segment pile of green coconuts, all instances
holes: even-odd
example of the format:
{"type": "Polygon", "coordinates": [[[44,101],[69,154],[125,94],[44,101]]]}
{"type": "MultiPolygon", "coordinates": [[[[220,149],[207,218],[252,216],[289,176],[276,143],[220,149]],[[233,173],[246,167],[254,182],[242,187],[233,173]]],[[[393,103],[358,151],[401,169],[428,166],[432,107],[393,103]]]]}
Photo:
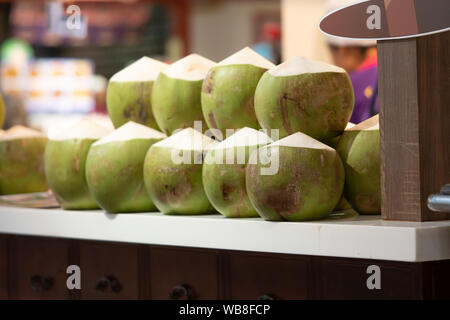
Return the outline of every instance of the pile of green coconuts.
{"type": "MultiPolygon", "coordinates": [[[[347,73],[339,67],[300,57],[296,57],[276,66],[249,48],[245,48],[218,63],[196,54],[189,55],[170,65],[147,57],[143,57],[114,75],[109,82],[107,92],[107,109],[115,130],[108,129],[88,119],[83,119],[62,131],[46,136],[29,128],[15,127],[0,134],[0,194],[39,192],[50,188],[60,205],[66,210],[84,210],[101,208],[110,213],[159,212],[174,215],[198,215],[218,213],[230,218],[261,217],[266,220],[306,221],[327,218],[333,211],[350,206],[360,214],[380,214],[380,135],[377,115],[355,126],[349,123],[354,104],[353,88],[347,73]]],[[[0,120],[4,120],[3,104],[0,99],[0,120]]]]}

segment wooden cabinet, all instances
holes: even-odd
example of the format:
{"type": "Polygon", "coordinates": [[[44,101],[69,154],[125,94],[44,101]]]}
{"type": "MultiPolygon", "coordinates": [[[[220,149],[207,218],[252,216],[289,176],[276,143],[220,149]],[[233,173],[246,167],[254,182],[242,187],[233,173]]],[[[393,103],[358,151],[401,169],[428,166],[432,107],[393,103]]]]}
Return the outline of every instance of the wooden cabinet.
{"type": "Polygon", "coordinates": [[[0,300],[3,300],[8,298],[8,283],[7,270],[8,272],[7,265],[7,240],[6,236],[4,236],[0,235],[0,300]]]}
{"type": "Polygon", "coordinates": [[[450,299],[450,274],[450,260],[420,263],[413,263],[357,259],[246,252],[142,245],[0,235],[0,299],[175,299],[179,300],[210,299],[364,299],[450,299]],[[68,265],[78,265],[81,271],[81,290],[68,290],[66,282],[69,276],[66,272],[68,265]],[[367,282],[374,272],[367,269],[370,265],[379,268],[380,289],[368,289],[367,282]]]}
{"type": "Polygon", "coordinates": [[[70,292],[67,288],[66,283],[67,276],[66,272],[66,268],[71,264],[69,260],[69,241],[60,239],[25,237],[18,237],[14,236],[9,238],[8,245],[8,274],[10,287],[9,297],[13,299],[70,299],[70,292]]]}
{"type": "Polygon", "coordinates": [[[150,266],[149,270],[150,274],[151,296],[152,299],[174,299],[181,300],[204,299],[218,299],[222,297],[219,282],[219,255],[217,251],[192,249],[161,247],[152,247],[150,250],[150,266]]]}
{"type": "Polygon", "coordinates": [[[421,299],[423,294],[420,280],[421,264],[416,264],[393,262],[377,261],[354,259],[326,258],[315,258],[314,267],[316,271],[317,294],[319,299],[362,299],[366,300],[377,299],[421,299]],[[374,275],[373,267],[380,268],[376,271],[379,276],[378,280],[379,288],[372,288],[375,280],[370,276],[374,275]],[[367,280],[372,286],[367,287],[367,280]]]}
{"type": "Polygon", "coordinates": [[[309,292],[311,274],[309,258],[290,255],[279,255],[235,252],[229,254],[228,273],[229,271],[229,287],[228,294],[230,299],[248,299],[252,300],[259,299],[308,299],[310,290],[309,292]]]}
{"type": "Polygon", "coordinates": [[[79,247],[80,265],[82,277],[80,294],[82,299],[139,299],[139,293],[138,246],[134,245],[88,242],[84,241],[79,243],[79,247]]]}

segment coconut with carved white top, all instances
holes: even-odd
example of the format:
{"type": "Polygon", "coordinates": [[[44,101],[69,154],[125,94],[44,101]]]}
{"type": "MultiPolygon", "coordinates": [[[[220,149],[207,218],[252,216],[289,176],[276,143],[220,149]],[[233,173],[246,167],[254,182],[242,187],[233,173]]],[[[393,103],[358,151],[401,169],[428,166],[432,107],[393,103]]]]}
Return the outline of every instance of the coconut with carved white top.
{"type": "Polygon", "coordinates": [[[89,149],[94,142],[108,134],[111,130],[107,129],[88,119],[82,119],[71,126],[62,129],[58,131],[49,133],[49,140],[45,152],[45,171],[48,184],[58,202],[64,209],[71,210],[85,210],[98,208],[97,203],[90,194],[86,180],[86,160],[89,149]]]}
{"type": "Polygon", "coordinates": [[[246,171],[246,187],[251,202],[260,216],[267,220],[277,220],[300,221],[321,219],[326,217],[331,213],[338,203],[343,191],[345,175],[342,162],[336,151],[330,147],[302,133],[298,132],[260,149],[251,155],[246,171]],[[263,174],[262,168],[269,166],[263,160],[269,153],[271,162],[278,161],[278,170],[270,174],[263,174]],[[254,164],[258,155],[260,159],[254,164]]]}
{"type": "Polygon", "coordinates": [[[206,194],[211,203],[217,211],[227,217],[234,218],[239,218],[258,217],[258,214],[251,204],[247,194],[245,182],[245,169],[251,153],[259,148],[272,142],[265,132],[246,127],[241,129],[208,151],[203,168],[203,182],[206,194]]]}
{"type": "Polygon", "coordinates": [[[245,127],[258,128],[259,126],[256,118],[254,106],[254,96],[257,84],[264,73],[269,69],[275,67],[275,65],[251,49],[247,47],[220,62],[214,67],[210,69],[203,83],[202,90],[202,107],[205,120],[209,127],[218,129],[222,131],[222,135],[225,136],[226,129],[236,129],[245,127]]]}
{"type": "Polygon", "coordinates": [[[152,102],[153,114],[160,129],[168,135],[172,134],[176,129],[183,128],[194,127],[194,121],[202,121],[202,125],[206,127],[203,116],[201,105],[201,91],[203,80],[210,68],[214,66],[215,62],[196,54],[192,54],[176,62],[171,65],[165,70],[161,72],[154,84],[152,95],[152,102]]]}
{"type": "Polygon", "coordinates": [[[351,206],[361,214],[380,214],[381,210],[380,160],[380,144],[379,117],[377,115],[345,131],[340,139],[337,149],[343,161],[346,175],[345,189],[344,193],[351,206]]]}
{"type": "Polygon", "coordinates": [[[92,195],[100,207],[107,211],[112,213],[143,212],[153,211],[156,209],[145,188],[143,176],[143,167],[145,155],[152,144],[166,137],[163,133],[134,122],[129,122],[96,142],[92,145],[87,156],[86,169],[86,176],[89,189],[92,195]]]}
{"type": "Polygon", "coordinates": [[[300,57],[295,57],[271,69],[264,74],[258,84],[255,94],[255,110],[258,121],[262,128],[269,129],[280,129],[279,134],[281,138],[285,137],[296,132],[302,132],[316,139],[324,142],[339,135],[344,131],[353,111],[354,101],[353,88],[349,77],[345,70],[336,66],[300,57]]]}
{"type": "Polygon", "coordinates": [[[44,153],[47,142],[47,136],[38,131],[21,126],[15,126],[0,135],[0,194],[12,194],[38,192],[46,191],[48,188],[46,183],[44,165],[44,153]]]}
{"type": "Polygon", "coordinates": [[[214,140],[191,128],[186,128],[155,144],[149,150],[145,159],[144,170],[144,177],[147,189],[157,208],[162,212],[166,214],[188,215],[205,214],[215,212],[205,193],[202,181],[202,169],[204,156],[208,150],[216,144],[214,140]]]}
{"type": "Polygon", "coordinates": [[[129,121],[132,121],[142,124],[155,129],[159,129],[157,125],[152,112],[151,99],[153,84],[160,72],[167,67],[167,64],[147,57],[143,57],[112,76],[108,84],[107,93],[107,107],[108,113],[116,129],[129,121]]]}

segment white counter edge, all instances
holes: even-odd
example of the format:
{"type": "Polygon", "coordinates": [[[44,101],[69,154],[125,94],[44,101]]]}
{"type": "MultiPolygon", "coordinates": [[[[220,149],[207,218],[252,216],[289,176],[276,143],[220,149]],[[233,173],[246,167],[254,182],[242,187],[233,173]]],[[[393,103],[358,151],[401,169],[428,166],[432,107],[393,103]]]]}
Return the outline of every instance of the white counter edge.
{"type": "Polygon", "coordinates": [[[266,222],[259,219],[226,219],[219,215],[201,216],[167,216],[157,213],[123,214],[112,215],[99,211],[66,211],[58,209],[36,209],[0,207],[0,233],[7,234],[69,238],[74,239],[190,247],[304,255],[343,257],[413,262],[420,262],[450,259],[450,221],[417,223],[382,221],[379,216],[363,216],[335,221],[305,222],[301,223],[283,222],[266,222]]]}

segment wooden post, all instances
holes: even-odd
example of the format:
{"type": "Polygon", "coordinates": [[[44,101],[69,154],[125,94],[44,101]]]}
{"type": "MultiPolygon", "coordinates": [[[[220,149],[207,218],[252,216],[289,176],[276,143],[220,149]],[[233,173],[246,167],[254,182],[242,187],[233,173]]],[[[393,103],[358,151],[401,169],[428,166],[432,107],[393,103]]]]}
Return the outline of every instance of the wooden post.
{"type": "Polygon", "coordinates": [[[378,41],[378,48],[381,149],[382,218],[388,220],[423,221],[450,219],[450,213],[438,213],[430,211],[427,207],[427,199],[430,194],[437,193],[443,185],[450,182],[450,31],[443,33],[410,39],[378,41]]]}

